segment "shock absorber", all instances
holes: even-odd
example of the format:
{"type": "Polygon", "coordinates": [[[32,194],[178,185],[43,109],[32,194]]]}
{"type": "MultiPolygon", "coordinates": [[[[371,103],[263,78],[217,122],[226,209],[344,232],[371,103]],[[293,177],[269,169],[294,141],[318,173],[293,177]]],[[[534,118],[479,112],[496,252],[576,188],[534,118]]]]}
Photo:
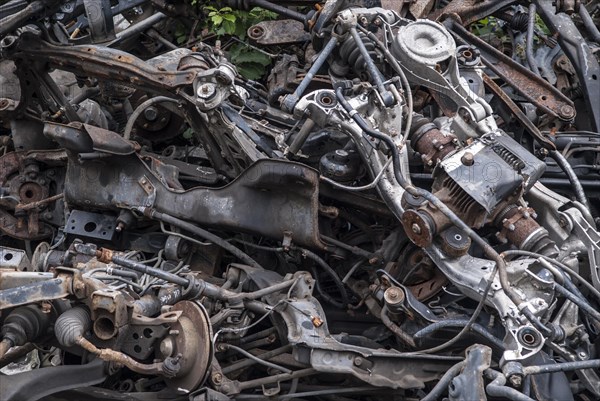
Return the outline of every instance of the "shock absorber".
{"type": "MultiPolygon", "coordinates": [[[[368,81],[372,81],[372,80],[367,71],[365,57],[358,48],[353,38],[349,37],[339,46],[339,54],[343,64],[333,62],[332,69],[335,74],[339,76],[344,76],[350,72],[350,70],[363,80],[368,81]]],[[[358,36],[366,48],[371,59],[377,59],[377,54],[375,51],[375,44],[362,32],[358,32],[358,36]]]]}

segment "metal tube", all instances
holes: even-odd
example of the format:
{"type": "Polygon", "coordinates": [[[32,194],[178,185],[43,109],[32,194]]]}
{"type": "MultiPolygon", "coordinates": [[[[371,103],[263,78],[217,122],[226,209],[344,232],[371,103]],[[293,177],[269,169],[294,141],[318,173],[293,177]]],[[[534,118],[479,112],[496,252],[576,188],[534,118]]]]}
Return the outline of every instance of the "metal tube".
{"type": "Polygon", "coordinates": [[[249,3],[262,8],[272,11],[276,13],[301,22],[305,23],[307,17],[308,16],[304,14],[279,5],[265,0],[250,0],[249,3]]]}
{"type": "Polygon", "coordinates": [[[529,6],[528,22],[528,26],[526,40],[526,47],[525,49],[527,61],[531,70],[537,75],[540,76],[539,68],[535,59],[533,51],[534,31],[537,12],[537,6],[532,2],[529,6]]]}
{"type": "Polygon", "coordinates": [[[261,364],[265,366],[288,374],[292,373],[292,370],[286,368],[271,362],[269,362],[256,356],[241,348],[231,344],[223,343],[221,345],[226,349],[230,349],[235,351],[245,356],[256,363],[261,364]]]}
{"type": "Polygon", "coordinates": [[[264,385],[281,381],[290,380],[303,377],[312,375],[317,373],[317,370],[312,368],[308,368],[306,369],[298,370],[291,373],[290,374],[286,373],[280,374],[258,379],[242,382],[239,383],[239,389],[242,390],[258,387],[264,385]]]}
{"type": "Polygon", "coordinates": [[[297,135],[288,149],[288,153],[292,155],[296,155],[300,150],[306,141],[312,130],[315,125],[314,121],[311,118],[306,119],[297,135]]]}
{"type": "Polygon", "coordinates": [[[116,38],[105,46],[109,47],[114,47],[119,44],[123,41],[147,30],[153,26],[167,17],[166,15],[160,12],[158,12],[138,23],[133,25],[122,31],[118,33],[116,38]]]}
{"type": "Polygon", "coordinates": [[[582,3],[579,8],[579,14],[585,27],[588,32],[592,37],[593,41],[594,41],[600,44],[600,31],[598,27],[594,22],[586,7],[582,3]]]}
{"type": "Polygon", "coordinates": [[[375,65],[369,53],[360,37],[356,28],[352,27],[349,31],[355,43],[363,57],[365,63],[369,74],[377,87],[380,94],[384,102],[385,106],[390,106],[393,104],[394,98],[393,96],[384,86],[382,78],[381,73],[375,65]]]}
{"type": "Polygon", "coordinates": [[[299,99],[312,81],[319,69],[322,67],[326,60],[338,43],[338,40],[336,36],[330,38],[326,45],[321,52],[293,94],[285,96],[281,104],[282,108],[286,111],[291,113],[293,110],[299,99]]]}
{"type": "Polygon", "coordinates": [[[556,291],[575,304],[586,313],[594,319],[600,323],[600,313],[596,310],[584,300],[566,289],[566,288],[555,282],[554,286],[556,291]]]}
{"type": "Polygon", "coordinates": [[[387,305],[384,305],[381,311],[381,319],[385,326],[391,331],[406,344],[412,347],[416,346],[412,336],[410,335],[393,322],[388,315],[388,309],[387,305]]]}
{"type": "Polygon", "coordinates": [[[559,363],[544,365],[529,366],[523,367],[523,373],[526,375],[532,375],[549,373],[570,371],[574,370],[589,369],[596,369],[600,368],[600,359],[595,359],[593,360],[579,361],[559,363]]]}
{"type": "MultiPolygon", "coordinates": [[[[258,355],[254,355],[254,357],[263,360],[267,360],[278,355],[280,355],[292,350],[292,344],[288,344],[284,346],[258,355]]],[[[251,366],[257,362],[253,359],[247,359],[222,368],[222,374],[228,374],[235,371],[251,366]]]]}
{"type": "Polygon", "coordinates": [[[114,255],[111,259],[112,262],[117,264],[142,273],[159,278],[163,280],[177,284],[186,287],[189,285],[189,280],[174,274],[139,263],[123,257],[114,255]]]}

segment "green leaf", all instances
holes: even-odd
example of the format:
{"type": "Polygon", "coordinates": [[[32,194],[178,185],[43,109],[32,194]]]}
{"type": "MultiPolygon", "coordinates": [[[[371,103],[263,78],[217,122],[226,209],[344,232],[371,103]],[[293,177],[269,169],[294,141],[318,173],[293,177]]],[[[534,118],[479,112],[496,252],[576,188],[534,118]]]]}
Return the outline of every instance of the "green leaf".
{"type": "Polygon", "coordinates": [[[223,28],[226,33],[226,34],[230,35],[234,34],[236,29],[236,25],[235,23],[228,20],[224,20],[223,23],[223,28]]]}
{"type": "Polygon", "coordinates": [[[194,130],[193,132],[192,128],[188,128],[183,132],[182,136],[186,139],[190,139],[194,137],[194,130]]]}
{"type": "Polygon", "coordinates": [[[223,21],[223,17],[219,15],[215,15],[211,17],[211,19],[212,23],[216,26],[219,26],[223,21]]]}
{"type": "Polygon", "coordinates": [[[258,64],[254,63],[245,63],[237,66],[238,72],[243,76],[248,79],[257,80],[262,77],[265,72],[264,67],[258,64]]]}

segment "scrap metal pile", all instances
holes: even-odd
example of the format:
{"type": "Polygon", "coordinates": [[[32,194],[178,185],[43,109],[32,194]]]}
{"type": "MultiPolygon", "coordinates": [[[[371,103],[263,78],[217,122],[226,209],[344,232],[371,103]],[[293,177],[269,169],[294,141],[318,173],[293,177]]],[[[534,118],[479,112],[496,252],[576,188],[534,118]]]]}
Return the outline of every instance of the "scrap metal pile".
{"type": "Polygon", "coordinates": [[[596,227],[600,210],[600,6],[597,1],[423,0],[399,1],[335,0],[231,0],[211,3],[185,0],[8,0],[0,8],[0,400],[72,399],[159,400],[591,400],[600,398],[600,234],[596,227]],[[244,66],[258,57],[268,60],[250,73],[244,66]],[[248,15],[267,16],[244,27],[248,15]]]}

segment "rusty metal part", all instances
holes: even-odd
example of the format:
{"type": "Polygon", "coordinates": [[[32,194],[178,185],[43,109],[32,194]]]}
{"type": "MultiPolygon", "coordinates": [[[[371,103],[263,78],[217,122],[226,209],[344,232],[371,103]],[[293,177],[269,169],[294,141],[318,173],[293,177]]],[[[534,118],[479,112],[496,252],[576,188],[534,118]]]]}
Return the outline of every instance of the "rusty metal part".
{"type": "Polygon", "coordinates": [[[56,46],[40,40],[34,36],[24,34],[18,45],[18,51],[11,57],[28,62],[34,62],[42,58],[49,66],[78,74],[86,73],[99,79],[125,83],[134,87],[157,93],[168,93],[175,94],[180,87],[191,85],[196,77],[192,70],[180,71],[162,71],[128,53],[113,49],[94,45],[80,46],[56,46]]]}
{"type": "Polygon", "coordinates": [[[167,380],[168,387],[179,389],[195,389],[206,380],[211,362],[213,352],[212,347],[212,332],[210,327],[208,314],[201,305],[188,301],[181,301],[171,308],[172,312],[179,311],[183,312],[176,324],[172,325],[170,333],[163,341],[160,349],[170,351],[172,355],[163,355],[163,357],[179,354],[183,355],[180,360],[181,368],[176,376],[167,380]],[[163,345],[170,342],[170,346],[163,345]]]}
{"type": "Polygon", "coordinates": [[[152,375],[171,376],[171,373],[166,370],[164,362],[157,362],[150,364],[144,364],[137,361],[126,355],[121,352],[110,349],[99,349],[87,339],[80,337],[77,342],[82,348],[91,353],[98,356],[101,360],[113,362],[125,366],[135,372],[147,375],[152,375]]]}
{"type": "Polygon", "coordinates": [[[57,200],[61,199],[64,195],[61,193],[41,200],[24,204],[16,206],[16,210],[24,211],[31,210],[37,208],[41,206],[44,206],[57,200]]]}
{"type": "Polygon", "coordinates": [[[16,205],[14,214],[6,210],[13,207],[5,202],[0,202],[0,231],[9,236],[23,240],[36,240],[46,238],[52,234],[51,227],[40,221],[37,208],[48,202],[52,202],[58,199],[48,200],[49,190],[49,183],[47,178],[43,177],[40,173],[39,165],[60,166],[66,161],[66,153],[62,151],[34,151],[32,152],[12,152],[0,157],[0,186],[8,186],[12,193],[18,196],[20,203],[16,205]]]}
{"type": "Polygon", "coordinates": [[[454,0],[449,2],[447,6],[440,10],[434,11],[429,17],[430,19],[437,20],[448,15],[456,15],[460,17],[462,24],[466,26],[490,15],[516,2],[515,0],[454,0]]]}
{"type": "Polygon", "coordinates": [[[569,121],[575,119],[576,111],[573,102],[549,83],[529,70],[502,53],[486,42],[474,35],[454,20],[449,19],[447,24],[457,40],[463,44],[473,45],[480,50],[482,63],[491,70],[522,96],[538,107],[542,111],[562,120],[569,121]]]}
{"type": "Polygon", "coordinates": [[[555,243],[550,238],[547,231],[534,220],[538,216],[533,209],[514,205],[510,205],[496,217],[496,223],[500,230],[497,236],[501,241],[507,241],[515,245],[520,249],[539,253],[549,257],[555,257],[559,254],[555,243]]]}
{"type": "Polygon", "coordinates": [[[281,45],[306,42],[310,40],[310,34],[304,30],[303,23],[295,20],[286,19],[288,20],[263,21],[248,28],[247,33],[250,38],[260,45],[281,45]]]}
{"type": "Polygon", "coordinates": [[[0,185],[5,185],[8,181],[9,177],[14,174],[23,169],[26,161],[34,161],[51,166],[59,166],[66,165],[67,157],[65,150],[51,150],[47,151],[10,152],[0,158],[0,185]]]}
{"type": "Polygon", "coordinates": [[[36,215],[32,214],[26,219],[24,216],[16,217],[8,212],[0,208],[0,231],[9,236],[17,239],[26,240],[40,240],[48,237],[53,233],[50,227],[38,221],[36,215]]]}
{"type": "Polygon", "coordinates": [[[556,0],[552,3],[554,3],[556,8],[556,13],[560,13],[563,12],[569,15],[571,15],[574,13],[579,12],[579,9],[581,5],[581,1],[579,0],[556,0]]]}
{"type": "Polygon", "coordinates": [[[563,13],[556,14],[550,1],[535,0],[539,14],[546,25],[550,30],[558,35],[557,39],[560,46],[575,68],[584,97],[587,111],[586,117],[579,120],[577,125],[588,126],[594,131],[600,131],[600,108],[598,98],[600,91],[600,64],[594,51],[579,31],[571,17],[563,13]]]}
{"type": "Polygon", "coordinates": [[[35,345],[32,343],[27,343],[25,345],[13,348],[8,352],[3,355],[0,359],[0,369],[7,365],[23,357],[35,349],[35,345]]]}
{"type": "Polygon", "coordinates": [[[427,300],[432,297],[440,291],[441,291],[443,286],[447,285],[448,281],[447,277],[440,271],[436,268],[434,271],[434,275],[432,278],[421,283],[408,286],[407,287],[411,292],[419,301],[423,301],[427,300]]]}
{"type": "Polygon", "coordinates": [[[153,206],[157,210],[179,218],[189,219],[207,226],[259,234],[280,240],[290,231],[296,244],[313,248],[325,249],[320,239],[318,227],[318,172],[299,163],[265,159],[258,161],[227,186],[215,189],[198,187],[187,191],[174,191],[165,186],[157,172],[151,171],[145,162],[152,158],[130,155],[121,157],[116,156],[82,163],[74,161],[68,165],[64,197],[71,202],[104,209],[143,206],[153,206]],[[124,181],[111,179],[122,175],[126,177],[130,185],[124,185],[124,181]]]}
{"type": "Polygon", "coordinates": [[[413,122],[414,129],[411,130],[411,143],[414,149],[421,154],[421,159],[425,165],[431,167],[451,153],[456,150],[456,146],[457,140],[456,136],[450,133],[443,133],[434,125],[428,122],[427,118],[413,122]],[[424,124],[419,124],[422,120],[426,120],[424,124]]]}
{"type": "Polygon", "coordinates": [[[513,113],[517,119],[539,142],[544,148],[551,150],[557,149],[555,144],[547,138],[543,136],[539,130],[512,99],[485,73],[483,75],[483,79],[485,86],[495,94],[513,113]]]}
{"type": "Polygon", "coordinates": [[[412,210],[406,210],[402,216],[402,224],[407,235],[414,244],[420,247],[426,247],[431,245],[435,231],[433,231],[432,226],[425,214],[412,210]]]}
{"type": "Polygon", "coordinates": [[[73,281],[69,275],[62,275],[52,279],[12,288],[6,289],[0,291],[0,310],[11,308],[17,306],[44,301],[63,298],[71,294],[71,285],[73,281]]]}

